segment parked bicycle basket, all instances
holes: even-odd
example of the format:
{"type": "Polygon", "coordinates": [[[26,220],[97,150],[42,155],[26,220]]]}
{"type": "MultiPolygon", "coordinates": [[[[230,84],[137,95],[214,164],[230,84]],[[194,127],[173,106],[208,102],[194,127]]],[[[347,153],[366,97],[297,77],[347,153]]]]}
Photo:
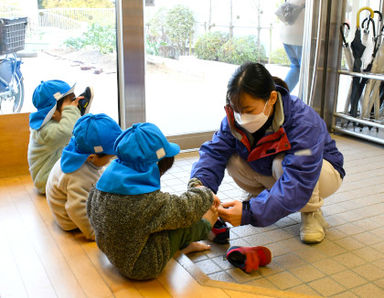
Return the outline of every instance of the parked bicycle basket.
{"type": "Polygon", "coordinates": [[[24,49],[25,45],[25,34],[27,22],[27,17],[22,17],[18,18],[14,18],[10,19],[4,18],[0,18],[0,55],[12,53],[24,49]]]}

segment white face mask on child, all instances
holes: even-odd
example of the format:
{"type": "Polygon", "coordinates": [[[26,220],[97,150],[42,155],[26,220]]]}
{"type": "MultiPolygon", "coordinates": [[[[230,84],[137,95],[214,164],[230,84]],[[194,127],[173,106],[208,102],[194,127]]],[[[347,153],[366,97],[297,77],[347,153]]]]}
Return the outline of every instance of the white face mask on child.
{"type": "Polygon", "coordinates": [[[264,115],[265,108],[268,102],[267,100],[262,112],[258,114],[241,114],[234,112],[234,117],[237,123],[249,132],[252,133],[256,132],[258,130],[266,123],[268,119],[268,115],[264,115]]]}

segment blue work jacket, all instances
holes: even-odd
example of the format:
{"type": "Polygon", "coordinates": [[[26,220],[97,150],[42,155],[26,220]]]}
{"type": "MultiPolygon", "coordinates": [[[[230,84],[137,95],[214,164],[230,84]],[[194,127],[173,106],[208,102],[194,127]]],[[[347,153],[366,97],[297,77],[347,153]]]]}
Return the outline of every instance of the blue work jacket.
{"type": "Polygon", "coordinates": [[[258,173],[268,176],[272,176],[272,163],[275,156],[279,153],[285,153],[282,163],[283,173],[270,190],[266,189],[257,196],[250,199],[248,208],[243,208],[241,225],[249,224],[256,226],[269,226],[284,217],[299,210],[307,204],[320,175],[323,159],[328,160],[340,174],[342,179],[345,174],[343,167],[343,156],[336,147],[335,141],[331,139],[325,123],[315,111],[298,98],[289,94],[284,88],[277,86],[278,100],[275,104],[275,113],[274,117],[278,117],[276,107],[279,106],[282,120],[282,125],[273,131],[267,131],[265,136],[252,145],[248,133],[236,125],[233,118],[233,112],[228,105],[226,108],[227,116],[223,119],[220,129],[214,134],[212,139],[202,145],[199,152],[201,158],[192,166],[191,178],[197,178],[206,186],[216,193],[222,181],[227,163],[230,157],[236,153],[249,163],[250,167],[258,173]]]}

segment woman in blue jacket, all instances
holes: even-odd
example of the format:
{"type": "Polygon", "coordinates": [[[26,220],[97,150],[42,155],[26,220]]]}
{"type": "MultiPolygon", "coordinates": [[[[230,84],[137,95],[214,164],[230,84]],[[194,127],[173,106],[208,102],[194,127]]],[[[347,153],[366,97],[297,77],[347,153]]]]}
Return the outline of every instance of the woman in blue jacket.
{"type": "Polygon", "coordinates": [[[190,183],[199,183],[210,188],[216,194],[221,183],[226,169],[238,185],[250,194],[249,200],[226,202],[219,209],[220,217],[235,226],[249,224],[262,227],[267,226],[292,213],[301,211],[300,239],[305,243],[319,243],[324,239],[326,223],[319,208],[323,205],[323,199],[334,193],[340,186],[345,173],[343,166],[343,155],[339,152],[329,134],[325,123],[313,109],[288,92],[276,78],[276,82],[263,65],[256,63],[245,63],[237,69],[228,83],[226,112],[227,116],[223,120],[220,127],[211,140],[203,144],[200,149],[200,159],[193,165],[190,183]]]}

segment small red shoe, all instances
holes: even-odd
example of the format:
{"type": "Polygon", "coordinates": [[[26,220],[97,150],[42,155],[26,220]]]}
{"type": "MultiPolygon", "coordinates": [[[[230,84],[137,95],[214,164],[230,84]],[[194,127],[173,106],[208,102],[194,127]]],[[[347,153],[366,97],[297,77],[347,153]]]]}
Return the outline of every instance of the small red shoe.
{"type": "Polygon", "coordinates": [[[249,273],[255,270],[258,270],[259,266],[264,266],[268,265],[271,261],[272,257],[270,250],[267,248],[262,246],[250,247],[244,247],[234,246],[229,248],[227,252],[226,257],[230,263],[234,266],[239,268],[248,273],[249,273]]]}

